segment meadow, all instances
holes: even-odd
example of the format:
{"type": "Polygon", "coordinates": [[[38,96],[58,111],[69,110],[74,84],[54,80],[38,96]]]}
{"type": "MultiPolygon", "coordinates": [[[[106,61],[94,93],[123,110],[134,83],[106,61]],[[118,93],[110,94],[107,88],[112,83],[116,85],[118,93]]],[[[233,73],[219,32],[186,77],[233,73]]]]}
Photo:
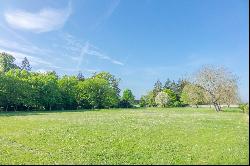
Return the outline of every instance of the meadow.
{"type": "Polygon", "coordinates": [[[223,112],[218,112],[209,108],[140,108],[136,109],[81,110],[30,112],[0,112],[0,164],[249,164],[249,118],[247,114],[243,114],[236,108],[227,110],[223,112]]]}

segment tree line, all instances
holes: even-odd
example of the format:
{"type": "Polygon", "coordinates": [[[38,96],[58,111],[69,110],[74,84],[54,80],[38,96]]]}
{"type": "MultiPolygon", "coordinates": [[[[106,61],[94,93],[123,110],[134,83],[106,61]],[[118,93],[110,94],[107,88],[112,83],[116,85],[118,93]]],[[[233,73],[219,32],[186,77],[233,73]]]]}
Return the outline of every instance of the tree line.
{"type": "Polygon", "coordinates": [[[47,110],[70,109],[84,109],[103,108],[132,107],[135,98],[131,90],[125,89],[122,96],[120,96],[120,91],[119,84],[120,80],[113,75],[107,72],[94,73],[92,77],[85,78],[81,72],[77,75],[69,76],[65,75],[61,77],[58,76],[55,71],[49,71],[44,73],[36,72],[32,72],[30,64],[27,58],[23,59],[21,66],[15,65],[15,59],[12,55],[5,53],[0,53],[0,107],[4,110],[8,111],[33,110],[47,110]]]}
{"type": "Polygon", "coordinates": [[[140,104],[141,106],[156,107],[154,106],[163,107],[174,107],[190,105],[196,105],[196,106],[205,104],[214,105],[215,111],[221,111],[221,105],[224,104],[228,105],[228,107],[232,104],[239,104],[240,100],[237,81],[238,81],[238,77],[229,71],[224,67],[219,66],[205,65],[200,68],[191,78],[187,79],[180,79],[178,82],[167,80],[164,85],[158,80],[154,85],[153,90],[150,91],[145,95],[141,97],[140,104]]]}
{"type": "MultiPolygon", "coordinates": [[[[125,89],[121,95],[119,85],[120,79],[107,72],[94,73],[91,77],[87,78],[80,72],[76,75],[70,76],[66,75],[59,77],[55,71],[50,71],[42,73],[31,71],[31,66],[26,56],[19,67],[15,63],[15,59],[12,55],[5,53],[0,53],[0,109],[8,111],[15,110],[48,110],[71,109],[83,109],[106,108],[129,108],[134,106],[135,102],[135,97],[130,89],[125,89]]],[[[215,110],[220,112],[222,104],[235,104],[240,102],[238,91],[237,77],[224,67],[208,66],[203,66],[196,72],[192,78],[188,79],[180,79],[176,81],[168,79],[163,83],[158,80],[154,85],[153,89],[149,91],[146,95],[141,96],[139,103],[140,107],[182,107],[180,106],[207,104],[214,105],[215,110]]]]}

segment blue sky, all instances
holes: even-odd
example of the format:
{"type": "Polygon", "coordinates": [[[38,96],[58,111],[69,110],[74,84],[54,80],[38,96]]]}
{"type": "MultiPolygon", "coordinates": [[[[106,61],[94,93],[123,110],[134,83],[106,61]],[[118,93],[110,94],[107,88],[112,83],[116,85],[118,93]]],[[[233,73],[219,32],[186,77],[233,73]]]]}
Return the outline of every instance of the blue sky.
{"type": "Polygon", "coordinates": [[[175,80],[181,77],[189,76],[204,64],[224,65],[240,77],[239,85],[241,97],[245,101],[249,100],[249,16],[248,0],[121,0],[50,0],[0,0],[0,51],[9,52],[15,56],[18,64],[26,56],[31,62],[33,71],[39,71],[54,70],[60,74],[75,74],[82,70],[85,76],[89,76],[96,71],[108,71],[122,79],[120,85],[122,89],[127,88],[132,89],[137,98],[146,93],[158,79],[163,82],[168,78],[175,80]]]}

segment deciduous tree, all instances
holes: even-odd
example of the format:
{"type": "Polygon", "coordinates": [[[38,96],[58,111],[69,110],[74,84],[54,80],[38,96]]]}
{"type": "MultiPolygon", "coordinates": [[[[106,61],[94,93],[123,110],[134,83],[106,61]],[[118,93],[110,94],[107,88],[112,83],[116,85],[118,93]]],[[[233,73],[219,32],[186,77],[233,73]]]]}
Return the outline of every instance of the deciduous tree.
{"type": "Polygon", "coordinates": [[[163,92],[159,92],[155,98],[155,100],[156,104],[160,107],[166,107],[169,101],[169,97],[167,93],[163,92]]]}
{"type": "Polygon", "coordinates": [[[195,85],[190,83],[190,84],[185,85],[185,87],[183,89],[181,96],[181,100],[184,104],[195,105],[198,107],[198,104],[203,104],[205,101],[205,94],[203,89],[198,86],[195,85]]]}
{"type": "Polygon", "coordinates": [[[131,90],[129,89],[125,89],[123,92],[122,98],[121,99],[120,106],[123,107],[128,108],[133,106],[135,98],[131,90]]]}
{"type": "Polygon", "coordinates": [[[6,72],[10,70],[10,69],[14,69],[19,67],[14,63],[15,59],[12,55],[4,52],[2,53],[0,53],[0,72],[3,71],[1,72],[6,72]]]}
{"type": "Polygon", "coordinates": [[[207,92],[207,96],[209,100],[214,106],[217,112],[221,110],[220,103],[224,96],[229,94],[228,93],[228,89],[233,87],[231,86],[233,85],[237,85],[237,77],[233,74],[223,67],[210,66],[206,65],[208,66],[204,66],[196,73],[195,77],[195,81],[196,85],[197,85],[207,92]]]}

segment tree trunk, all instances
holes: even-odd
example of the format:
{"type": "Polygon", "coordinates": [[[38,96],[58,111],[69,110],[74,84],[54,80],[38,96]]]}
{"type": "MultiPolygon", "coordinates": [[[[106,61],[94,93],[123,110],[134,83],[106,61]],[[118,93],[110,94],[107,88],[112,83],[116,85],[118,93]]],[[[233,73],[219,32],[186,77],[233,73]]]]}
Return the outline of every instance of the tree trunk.
{"type": "Polygon", "coordinates": [[[221,111],[221,107],[219,103],[218,105],[219,111],[221,111]]]}
{"type": "Polygon", "coordinates": [[[8,106],[7,104],[5,111],[7,112],[8,110],[8,106]]]}
{"type": "Polygon", "coordinates": [[[198,108],[198,105],[196,105],[196,108],[198,108]]]}
{"type": "Polygon", "coordinates": [[[214,106],[217,112],[221,111],[220,106],[216,103],[214,103],[214,106]]]}
{"type": "Polygon", "coordinates": [[[219,110],[217,104],[214,105],[217,112],[219,112],[219,110]]]}
{"type": "Polygon", "coordinates": [[[51,112],[51,106],[50,104],[49,109],[51,112]]]}
{"type": "Polygon", "coordinates": [[[216,111],[217,111],[217,107],[216,104],[213,104],[216,111]]]}

